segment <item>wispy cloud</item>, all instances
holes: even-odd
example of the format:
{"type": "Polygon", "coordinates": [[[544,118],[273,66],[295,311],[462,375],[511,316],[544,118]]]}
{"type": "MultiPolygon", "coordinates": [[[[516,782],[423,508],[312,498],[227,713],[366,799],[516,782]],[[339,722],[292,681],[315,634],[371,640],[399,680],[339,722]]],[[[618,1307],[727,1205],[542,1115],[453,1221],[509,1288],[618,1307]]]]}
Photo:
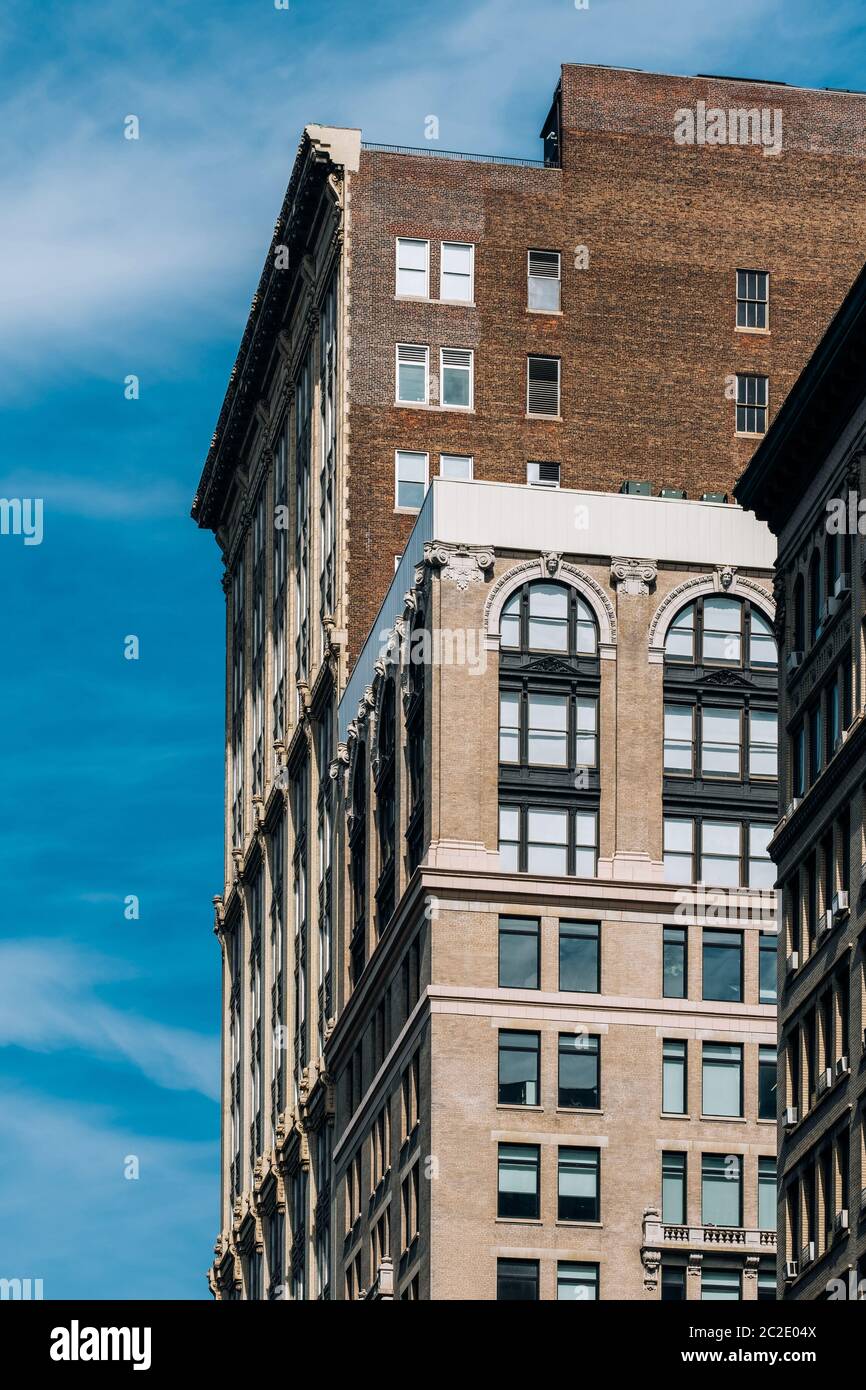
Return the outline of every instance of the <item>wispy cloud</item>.
{"type": "Polygon", "coordinates": [[[98,520],[125,520],[175,515],[184,517],[188,511],[188,490],[173,480],[140,478],[137,483],[111,482],[83,477],[64,477],[28,469],[0,477],[0,497],[41,497],[50,513],[47,520],[49,525],[51,512],[98,520]]]}
{"type": "Polygon", "coordinates": [[[126,962],[94,954],[63,940],[0,941],[0,1043],[45,1052],[74,1047],[85,1049],[96,1056],[132,1065],[160,1087],[175,1090],[194,1090],[215,1101],[219,1095],[217,1040],[188,1030],[169,1026],[103,1002],[98,989],[134,977],[135,972],[126,962]]]}

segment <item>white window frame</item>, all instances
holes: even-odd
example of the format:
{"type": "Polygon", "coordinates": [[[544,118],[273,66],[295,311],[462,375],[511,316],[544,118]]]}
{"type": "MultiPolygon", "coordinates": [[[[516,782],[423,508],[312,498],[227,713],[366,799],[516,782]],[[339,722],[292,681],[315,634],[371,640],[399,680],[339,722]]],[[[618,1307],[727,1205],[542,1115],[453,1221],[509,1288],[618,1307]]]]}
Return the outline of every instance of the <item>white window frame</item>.
{"type": "Polygon", "coordinates": [[[395,404],[419,407],[423,405],[428,405],[430,401],[429,347],[427,345],[399,342],[395,346],[395,404]],[[422,402],[407,400],[400,397],[400,349],[406,347],[424,350],[424,398],[422,402]]]}
{"type": "Polygon", "coordinates": [[[450,240],[440,241],[440,252],[439,301],[445,304],[474,305],[474,258],[475,244],[450,240]],[[444,250],[445,246],[468,248],[470,253],[469,290],[468,299],[454,299],[446,297],[443,292],[444,274],[444,250]]]}
{"type": "Polygon", "coordinates": [[[527,418],[555,420],[561,419],[562,358],[558,356],[541,353],[529,353],[526,359],[525,392],[525,406],[527,418]],[[557,386],[556,414],[533,412],[529,410],[530,365],[533,360],[555,361],[557,365],[557,386]]]}
{"type": "Polygon", "coordinates": [[[527,485],[555,491],[561,487],[561,462],[559,465],[560,472],[556,482],[541,481],[539,477],[533,479],[530,475],[530,470],[534,468],[538,470],[541,462],[558,462],[554,460],[529,460],[526,466],[526,479],[527,485]]]}
{"type": "MultiPolygon", "coordinates": [[[[439,403],[441,409],[466,413],[474,410],[474,349],[447,347],[441,347],[439,355],[439,403]],[[469,382],[469,400],[468,405],[452,405],[444,403],[444,352],[449,351],[469,352],[469,366],[468,370],[469,382]]],[[[449,367],[449,370],[466,370],[462,368],[449,367]]]]}
{"type": "Polygon", "coordinates": [[[439,458],[439,477],[446,477],[442,469],[442,463],[443,459],[453,458],[468,459],[469,465],[469,473],[467,479],[449,479],[452,481],[470,481],[474,479],[474,455],[459,455],[448,453],[440,453],[439,458]]]}
{"type": "Polygon", "coordinates": [[[395,238],[395,273],[394,288],[395,298],[419,302],[430,299],[430,241],[421,237],[399,236],[395,238]],[[413,295],[401,293],[399,289],[399,274],[400,270],[399,257],[399,244],[403,242],[416,242],[424,245],[426,249],[425,254],[425,291],[423,295],[413,295]]]}
{"type": "Polygon", "coordinates": [[[394,509],[399,512],[411,514],[416,514],[420,511],[421,507],[408,506],[399,502],[399,482],[398,461],[400,455],[413,455],[425,459],[424,494],[425,498],[429,485],[429,453],[418,450],[397,448],[394,452],[394,509]]]}
{"type": "Polygon", "coordinates": [[[527,312],[533,313],[553,315],[562,313],[562,253],[544,248],[533,247],[527,250],[527,312]],[[534,307],[529,302],[531,280],[542,278],[554,281],[559,286],[558,305],[556,309],[550,309],[534,307]],[[530,275],[531,256],[538,253],[554,255],[558,256],[558,273],[556,277],[551,276],[547,277],[534,276],[530,275]]]}

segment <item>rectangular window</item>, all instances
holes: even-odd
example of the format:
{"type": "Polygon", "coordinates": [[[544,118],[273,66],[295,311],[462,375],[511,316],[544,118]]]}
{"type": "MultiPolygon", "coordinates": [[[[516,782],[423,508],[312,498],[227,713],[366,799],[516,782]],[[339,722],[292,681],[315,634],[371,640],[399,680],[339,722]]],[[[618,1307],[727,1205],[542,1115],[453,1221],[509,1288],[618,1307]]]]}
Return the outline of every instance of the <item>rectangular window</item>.
{"type": "Polygon", "coordinates": [[[703,660],[705,664],[741,665],[742,653],[742,607],[723,596],[708,596],[703,603],[703,660]]]}
{"type": "Polygon", "coordinates": [[[777,778],[778,773],[778,717],[776,712],[751,708],[749,712],[749,777],[777,778]]]}
{"type": "Polygon", "coordinates": [[[540,1037],[538,1033],[514,1030],[499,1030],[499,1071],[498,1104],[530,1106],[537,1106],[539,1102],[540,1037]]]}
{"type": "Polygon", "coordinates": [[[667,1114],[687,1114],[687,1044],[685,1040],[663,1040],[663,1064],[662,1111],[667,1114]]]}
{"type": "Polygon", "coordinates": [[[741,1297],[741,1278],[740,1271],[736,1269],[705,1267],[701,1273],[701,1301],[739,1301],[741,1297]]]}
{"type": "Polygon", "coordinates": [[[443,407],[471,410],[473,406],[473,372],[474,355],[472,349],[446,348],[440,350],[440,402],[443,407]]]}
{"type": "Polygon", "coordinates": [[[777,1223],[777,1199],[776,1195],[777,1165],[775,1157],[760,1157],[758,1161],[758,1225],[761,1230],[775,1230],[777,1223]]]}
{"type": "Polygon", "coordinates": [[[707,1116],[741,1117],[742,1113],[743,1055],[742,1045],[703,1042],[702,1066],[703,1086],[702,1113],[707,1116]]]}
{"type": "Polygon", "coordinates": [[[558,1220],[563,1221],[600,1222],[600,1196],[599,1189],[600,1151],[595,1148],[582,1148],[560,1147],[558,1154],[558,1220]]]}
{"type": "Polygon", "coordinates": [[[575,877],[594,877],[596,872],[597,846],[597,816],[595,812],[584,812],[576,811],[574,816],[575,828],[575,877]]]}
{"type": "Polygon", "coordinates": [[[498,1151],[498,1198],[497,1215],[502,1218],[515,1219],[539,1219],[539,1191],[540,1150],[538,1145],[502,1144],[498,1151]]]}
{"type": "Polygon", "coordinates": [[[560,487],[560,462],[548,461],[529,461],[527,465],[527,483],[533,486],[555,488],[560,487]]]}
{"type": "Polygon", "coordinates": [[[741,778],[741,713],[739,709],[704,706],[701,713],[701,772],[703,776],[733,778],[741,778]]]}
{"type": "Polygon", "coordinates": [[[689,706],[666,704],[664,711],[664,772],[673,774],[694,775],[694,709],[689,706]]]}
{"type": "Polygon", "coordinates": [[[685,1301],[686,1295],[685,1281],[686,1275],[685,1265],[669,1265],[663,1264],[661,1274],[661,1301],[685,1301]]]}
{"type": "Polygon", "coordinates": [[[667,1224],[682,1225],[686,1223],[686,1154],[682,1152],[662,1152],[662,1221],[667,1224]]]}
{"type": "Polygon", "coordinates": [[[468,456],[449,454],[440,454],[440,477],[459,480],[472,480],[474,465],[473,456],[468,456]]]}
{"type": "Polygon", "coordinates": [[[718,1000],[728,1002],[742,1002],[742,932],[705,929],[703,933],[702,996],[703,1000],[718,1000]]]}
{"type": "Polygon", "coordinates": [[[777,1288],[775,1272],[771,1269],[759,1269],[757,1281],[757,1301],[777,1301],[777,1288]]]}
{"type": "Polygon", "coordinates": [[[398,450],[395,453],[395,507],[402,509],[418,510],[422,505],[427,488],[428,470],[428,454],[419,452],[398,450]]]}
{"type": "Polygon", "coordinates": [[[519,829],[520,812],[518,807],[500,806],[499,811],[499,845],[500,865],[503,871],[516,873],[519,869],[520,836],[519,829]]]}
{"type": "Polygon", "coordinates": [[[736,323],[738,328],[765,330],[768,326],[768,272],[751,270],[737,270],[736,275],[737,284],[736,323]]]}
{"type": "Polygon", "coordinates": [[[552,357],[529,356],[527,360],[527,414],[557,418],[560,411],[560,359],[552,357]]]}
{"type": "Polygon", "coordinates": [[[530,807],[527,812],[527,872],[547,875],[565,875],[567,871],[568,812],[561,810],[530,807]]]}
{"type": "Polygon", "coordinates": [[[561,263],[560,253],[555,251],[532,250],[528,251],[528,309],[545,312],[560,312],[561,263]]]}
{"type": "Polygon", "coordinates": [[[764,1004],[777,1004],[777,936],[775,932],[760,932],[759,937],[759,1003],[764,1004]]]}
{"type": "Polygon", "coordinates": [[[401,403],[412,403],[427,404],[429,397],[429,350],[427,346],[397,343],[396,348],[396,402],[401,403]]]}
{"type": "Polygon", "coordinates": [[[520,728],[520,694],[516,691],[500,690],[500,701],[499,758],[500,763],[511,763],[518,764],[520,760],[519,742],[520,728]]]}
{"type": "Polygon", "coordinates": [[[559,990],[565,992],[577,992],[598,993],[600,989],[600,927],[598,923],[574,921],[561,921],[559,925],[559,990]]]}
{"type": "Polygon", "coordinates": [[[694,823],[690,819],[664,818],[664,873],[666,882],[676,884],[690,884],[695,881],[694,864],[694,823]]]}
{"type": "Polygon", "coordinates": [[[597,740],[598,736],[598,700],[594,697],[577,696],[575,704],[575,726],[576,732],[575,767],[594,769],[598,764],[597,740]]]}
{"type": "Polygon", "coordinates": [[[761,435],[766,432],[767,424],[768,390],[768,378],[764,376],[737,374],[736,421],[736,434],[761,435]]]}
{"type": "Polygon", "coordinates": [[[474,245],[452,242],[441,242],[440,280],[440,300],[448,302],[472,303],[474,296],[474,245]]]}
{"type": "Polygon", "coordinates": [[[597,1035],[577,1034],[559,1034],[558,1063],[558,1104],[559,1108],[596,1110],[600,1108],[600,1039],[597,1035]]]}
{"type": "Polygon", "coordinates": [[[539,1301],[539,1264],[538,1260],[501,1259],[497,1261],[497,1301],[539,1301]]]}
{"type": "Polygon", "coordinates": [[[599,1268],[597,1264],[590,1264],[559,1261],[557,1265],[557,1300],[576,1301],[597,1301],[599,1297],[599,1268]]]}
{"type": "Polygon", "coordinates": [[[663,997],[682,998],[687,997],[687,928],[664,926],[663,931],[663,997]]]}
{"type": "Polygon", "coordinates": [[[397,238],[396,247],[396,295],[424,299],[429,298],[429,241],[410,238],[397,238]]]}
{"type": "Polygon", "coordinates": [[[530,989],[539,989],[539,920],[519,917],[499,917],[499,987],[530,989]]]}
{"type": "Polygon", "coordinates": [[[773,1045],[759,1046],[759,1080],[758,1117],[762,1119],[775,1120],[777,1111],[777,1049],[773,1045]]]}
{"type": "Polygon", "coordinates": [[[713,887],[738,887],[741,880],[741,828],[739,822],[729,822],[706,820],[702,823],[700,880],[713,887]]]}
{"type": "Polygon", "coordinates": [[[702,1160],[702,1224],[726,1227],[740,1227],[742,1223],[742,1160],[740,1156],[731,1154],[704,1154],[702,1160]]]}
{"type": "Polygon", "coordinates": [[[749,855],[748,864],[748,886],[761,890],[773,889],[777,870],[769,855],[769,845],[774,829],[773,825],[752,823],[747,826],[749,855]]]}
{"type": "Polygon", "coordinates": [[[528,694],[528,744],[527,757],[529,765],[559,767],[568,767],[568,696],[547,694],[530,690],[528,694]]]}

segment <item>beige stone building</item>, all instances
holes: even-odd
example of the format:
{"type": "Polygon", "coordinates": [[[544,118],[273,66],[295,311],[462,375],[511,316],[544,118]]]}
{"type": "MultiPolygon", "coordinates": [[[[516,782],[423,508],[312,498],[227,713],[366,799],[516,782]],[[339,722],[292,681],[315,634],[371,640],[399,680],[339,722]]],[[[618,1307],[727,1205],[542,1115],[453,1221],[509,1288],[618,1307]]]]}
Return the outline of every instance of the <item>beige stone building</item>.
{"type": "Polygon", "coordinates": [[[335,1112],[332,1183],[333,1295],[338,1298],[775,1298],[775,919],[766,846],[775,818],[775,649],[768,575],[774,552],[767,530],[736,508],[711,503],[435,480],[388,594],[340,704],[335,810],[341,847],[336,956],[348,964],[337,984],[337,1021],[324,1050],[335,1112]]]}

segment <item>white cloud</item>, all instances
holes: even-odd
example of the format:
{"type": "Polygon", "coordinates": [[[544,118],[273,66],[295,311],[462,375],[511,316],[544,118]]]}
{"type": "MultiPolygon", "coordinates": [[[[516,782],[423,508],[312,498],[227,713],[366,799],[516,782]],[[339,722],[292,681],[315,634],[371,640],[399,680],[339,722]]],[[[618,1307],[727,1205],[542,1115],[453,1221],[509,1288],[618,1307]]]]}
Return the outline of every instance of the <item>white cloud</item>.
{"type": "Polygon", "coordinates": [[[125,962],[88,952],[70,942],[42,939],[0,942],[0,1043],[47,1053],[77,1046],[99,1057],[131,1064],[157,1085],[171,1090],[194,1090],[215,1101],[219,1096],[218,1051],[216,1040],[185,1029],[172,1027],[104,1003],[99,996],[98,987],[134,977],[135,971],[125,962]]]}

